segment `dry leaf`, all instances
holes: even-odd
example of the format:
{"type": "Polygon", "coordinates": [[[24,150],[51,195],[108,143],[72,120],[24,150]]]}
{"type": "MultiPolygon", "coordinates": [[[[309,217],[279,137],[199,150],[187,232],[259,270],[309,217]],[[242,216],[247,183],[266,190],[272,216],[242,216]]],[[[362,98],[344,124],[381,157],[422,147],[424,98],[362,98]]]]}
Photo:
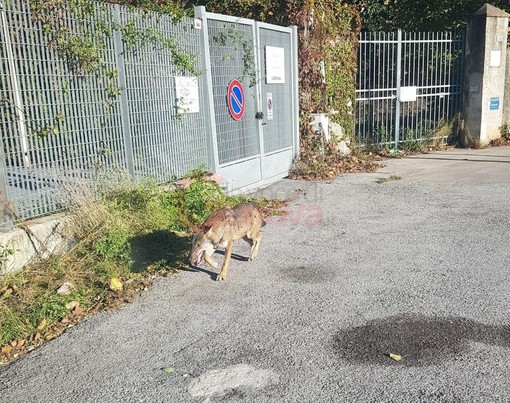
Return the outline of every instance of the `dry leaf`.
{"type": "Polygon", "coordinates": [[[6,346],[2,347],[1,351],[3,354],[7,354],[7,355],[11,353],[12,349],[13,348],[9,345],[4,345],[6,346]]]}
{"type": "Polygon", "coordinates": [[[396,361],[400,361],[404,358],[402,356],[397,354],[389,353],[389,357],[396,361]]]}
{"type": "Polygon", "coordinates": [[[74,316],[78,316],[82,315],[85,311],[81,308],[78,306],[76,306],[72,311],[72,312],[74,316]]]}
{"type": "Polygon", "coordinates": [[[119,278],[111,278],[109,282],[109,289],[113,291],[120,291],[123,289],[123,285],[119,278]]]}
{"type": "Polygon", "coordinates": [[[37,327],[37,330],[40,331],[44,330],[46,328],[47,322],[45,318],[44,317],[37,327]]]}

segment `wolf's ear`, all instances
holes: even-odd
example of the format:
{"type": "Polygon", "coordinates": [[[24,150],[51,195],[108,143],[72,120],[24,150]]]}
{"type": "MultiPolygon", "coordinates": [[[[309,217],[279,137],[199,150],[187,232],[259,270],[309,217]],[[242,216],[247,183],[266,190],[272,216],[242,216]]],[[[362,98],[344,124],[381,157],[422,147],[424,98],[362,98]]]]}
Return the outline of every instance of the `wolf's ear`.
{"type": "Polygon", "coordinates": [[[211,228],[211,225],[205,225],[203,224],[200,228],[201,231],[202,229],[203,233],[207,233],[211,228]]]}

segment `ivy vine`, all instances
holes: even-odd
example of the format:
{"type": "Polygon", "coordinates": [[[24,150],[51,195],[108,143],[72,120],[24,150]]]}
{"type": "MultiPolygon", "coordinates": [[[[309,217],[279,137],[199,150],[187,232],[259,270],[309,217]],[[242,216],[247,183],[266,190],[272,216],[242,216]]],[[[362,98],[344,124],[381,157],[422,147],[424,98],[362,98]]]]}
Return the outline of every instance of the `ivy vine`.
{"type": "MultiPolygon", "coordinates": [[[[249,40],[247,40],[242,32],[238,30],[235,25],[232,24],[228,27],[223,25],[223,31],[218,32],[217,34],[213,36],[213,42],[223,47],[232,46],[236,54],[240,54],[243,62],[243,70],[242,75],[237,79],[243,79],[248,78],[250,82],[249,87],[254,87],[258,83],[255,63],[254,58],[255,57],[254,52],[253,43],[249,40]]],[[[222,57],[222,61],[230,61],[231,56],[225,53],[222,57]]]]}
{"type": "MultiPolygon", "coordinates": [[[[92,0],[30,0],[31,19],[35,22],[41,24],[42,30],[47,39],[49,48],[54,49],[66,65],[70,73],[77,77],[83,77],[89,75],[95,75],[103,79],[106,95],[105,107],[109,110],[115,105],[116,100],[122,93],[118,80],[119,71],[108,67],[106,62],[107,42],[116,32],[120,33],[124,46],[124,51],[129,52],[138,48],[151,45],[156,51],[165,49],[169,51],[174,65],[180,70],[187,71],[192,75],[197,76],[202,73],[196,67],[196,56],[190,54],[180,47],[174,38],[165,36],[153,28],[138,28],[132,20],[123,24],[111,20],[111,11],[108,4],[92,0]],[[80,31],[73,30],[69,22],[71,18],[80,22],[80,31]]],[[[145,10],[165,12],[176,22],[182,20],[188,13],[172,3],[158,6],[153,2],[140,0],[134,3],[145,10]]],[[[33,131],[40,137],[58,133],[64,118],[60,112],[52,121],[44,124],[33,131]]],[[[150,13],[140,13],[140,18],[150,18],[150,13]]],[[[61,88],[63,96],[68,93],[68,89],[61,88]]],[[[125,3],[121,0],[120,4],[125,3]]]]}

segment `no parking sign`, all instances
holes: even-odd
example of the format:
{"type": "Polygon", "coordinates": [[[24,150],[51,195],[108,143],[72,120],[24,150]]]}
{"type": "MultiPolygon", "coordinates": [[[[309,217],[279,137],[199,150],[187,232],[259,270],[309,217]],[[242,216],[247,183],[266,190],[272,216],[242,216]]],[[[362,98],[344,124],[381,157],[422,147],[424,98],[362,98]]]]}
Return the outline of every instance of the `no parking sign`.
{"type": "Polygon", "coordinates": [[[234,120],[239,120],[243,118],[245,107],[245,97],[243,88],[241,83],[237,80],[232,80],[228,86],[227,97],[227,101],[229,112],[234,120]]]}

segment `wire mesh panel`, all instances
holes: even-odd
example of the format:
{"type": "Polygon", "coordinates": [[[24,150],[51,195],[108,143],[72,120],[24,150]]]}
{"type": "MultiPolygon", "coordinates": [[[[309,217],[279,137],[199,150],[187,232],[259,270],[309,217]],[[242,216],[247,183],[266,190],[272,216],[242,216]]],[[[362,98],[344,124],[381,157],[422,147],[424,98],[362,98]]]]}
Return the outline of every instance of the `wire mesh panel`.
{"type": "Polygon", "coordinates": [[[291,34],[288,32],[283,32],[265,28],[259,29],[261,52],[261,69],[262,101],[264,105],[265,122],[263,134],[264,138],[264,150],[265,154],[292,147],[293,143],[292,121],[293,115],[291,98],[292,88],[291,71],[292,67],[290,46],[291,42],[291,34]],[[271,83],[272,80],[267,78],[268,52],[268,46],[273,48],[280,49],[283,57],[281,61],[284,66],[284,75],[279,82],[271,83]],[[271,104],[269,109],[268,103],[271,104]]]}
{"type": "Polygon", "coordinates": [[[167,182],[173,176],[180,176],[190,169],[202,165],[208,165],[208,151],[205,127],[204,87],[206,84],[202,73],[198,79],[198,108],[192,109],[179,108],[176,87],[176,78],[194,76],[192,72],[176,66],[173,48],[160,46],[164,41],[171,41],[180,52],[184,52],[195,60],[194,67],[200,74],[204,69],[200,57],[200,31],[194,29],[193,20],[189,19],[176,23],[172,22],[171,17],[121,8],[121,23],[126,26],[131,26],[140,32],[158,32],[159,39],[133,49],[124,49],[123,54],[125,65],[127,105],[133,150],[134,172],[136,178],[148,177],[167,182]]]}
{"type": "Polygon", "coordinates": [[[196,111],[178,110],[174,77],[190,76],[190,71],[179,71],[173,58],[183,53],[194,59],[194,67],[199,72],[204,70],[202,59],[197,57],[200,52],[200,36],[193,28],[193,20],[189,18],[180,23],[173,23],[170,18],[153,13],[142,13],[117,6],[98,2],[86,13],[65,7],[57,17],[61,29],[68,34],[68,41],[56,47],[54,33],[47,34],[30,8],[30,2],[22,0],[8,0],[1,11],[0,44],[0,124],[2,129],[1,196],[13,203],[16,219],[32,218],[64,209],[60,190],[67,184],[77,180],[91,180],[121,172],[129,172],[137,178],[149,178],[163,182],[209,161],[206,125],[207,114],[203,105],[204,78],[198,78],[196,111]],[[80,62],[69,53],[69,47],[75,45],[87,50],[85,61],[80,62]]]}
{"type": "Polygon", "coordinates": [[[256,83],[255,56],[254,52],[253,25],[210,19],[208,23],[209,44],[211,69],[219,160],[220,165],[229,163],[256,156],[260,154],[260,147],[258,131],[258,124],[255,118],[257,102],[255,87],[256,83]],[[227,100],[227,93],[230,82],[234,79],[240,80],[244,90],[244,103],[245,107],[243,117],[239,120],[234,119],[228,109],[227,100]]]}
{"type": "MultiPolygon", "coordinates": [[[[117,101],[110,98],[105,89],[110,83],[107,77],[86,73],[83,66],[73,65],[73,60],[67,59],[48,43],[51,38],[43,32],[42,24],[34,22],[28,2],[20,0],[6,1],[2,12],[0,80],[1,84],[0,116],[2,128],[2,145],[5,185],[5,197],[13,203],[17,217],[30,218],[56,211],[62,208],[57,190],[66,182],[71,182],[79,178],[91,178],[99,167],[107,165],[124,168],[124,145],[117,101]]],[[[90,33],[97,29],[98,18],[78,16],[66,10],[60,17],[60,23],[65,26],[71,36],[90,38],[90,33]]],[[[101,45],[102,61],[97,61],[105,71],[113,71],[116,67],[112,42],[108,37],[101,45]]],[[[111,23],[111,16],[106,6],[97,4],[95,13],[101,14],[101,21],[107,24],[111,23]]]]}
{"type": "Polygon", "coordinates": [[[445,138],[449,132],[440,130],[460,111],[462,70],[463,35],[459,33],[375,33],[365,32],[360,35],[357,84],[356,129],[358,141],[365,143],[390,144],[395,142],[422,141],[445,138]]]}

